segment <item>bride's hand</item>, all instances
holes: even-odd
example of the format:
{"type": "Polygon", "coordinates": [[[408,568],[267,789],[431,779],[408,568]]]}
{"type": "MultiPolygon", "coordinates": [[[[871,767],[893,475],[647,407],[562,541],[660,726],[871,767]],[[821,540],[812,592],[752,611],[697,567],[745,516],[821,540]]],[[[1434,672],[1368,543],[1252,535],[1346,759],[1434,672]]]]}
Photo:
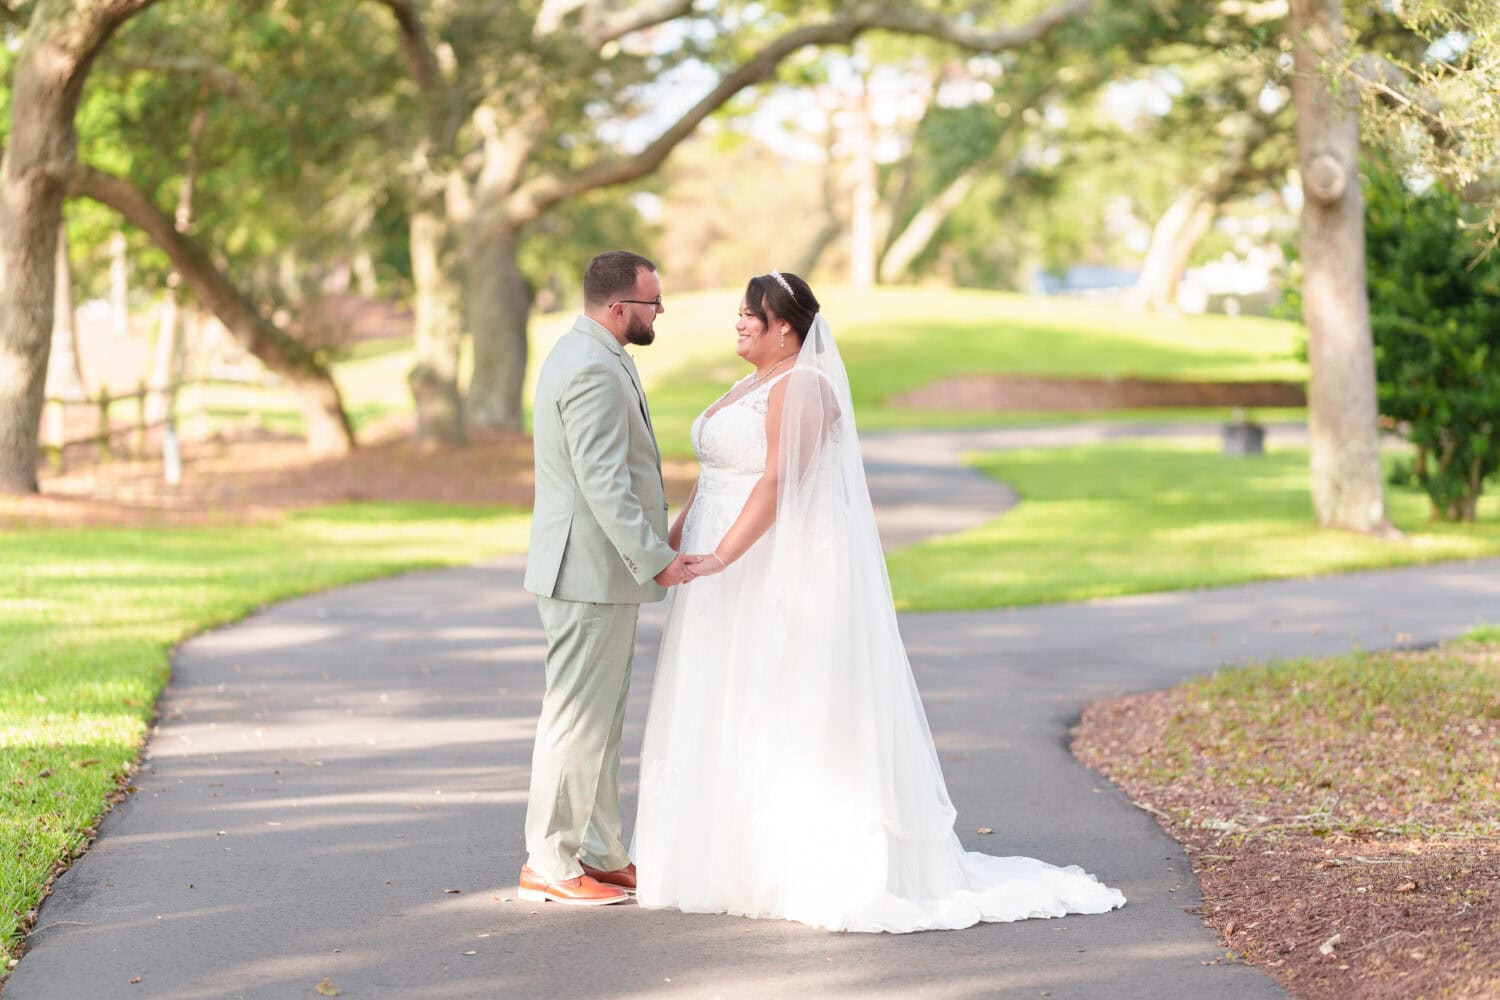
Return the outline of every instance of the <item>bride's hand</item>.
{"type": "Polygon", "coordinates": [[[685,568],[690,577],[694,578],[714,575],[723,571],[727,566],[716,554],[706,554],[708,555],[688,556],[684,557],[685,568]]]}

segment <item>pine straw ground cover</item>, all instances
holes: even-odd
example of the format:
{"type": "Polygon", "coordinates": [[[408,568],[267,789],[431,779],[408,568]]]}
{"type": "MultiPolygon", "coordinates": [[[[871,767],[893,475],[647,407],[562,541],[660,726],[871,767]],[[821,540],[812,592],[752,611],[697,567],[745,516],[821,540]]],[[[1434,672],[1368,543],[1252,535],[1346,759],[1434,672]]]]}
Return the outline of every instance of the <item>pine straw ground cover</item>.
{"type": "Polygon", "coordinates": [[[1300,998],[1500,998],[1500,629],[1436,649],[1279,663],[1221,672],[1167,690],[1090,705],[1074,733],[1073,753],[1117,783],[1185,847],[1204,892],[1203,919],[1220,933],[1228,951],[1219,961],[1246,961],[1267,971],[1300,998]]]}

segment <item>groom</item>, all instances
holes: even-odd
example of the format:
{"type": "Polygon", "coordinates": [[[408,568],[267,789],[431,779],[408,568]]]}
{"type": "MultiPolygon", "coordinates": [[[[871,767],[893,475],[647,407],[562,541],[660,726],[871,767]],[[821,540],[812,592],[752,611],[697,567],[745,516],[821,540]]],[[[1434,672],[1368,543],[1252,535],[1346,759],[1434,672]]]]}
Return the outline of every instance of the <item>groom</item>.
{"type": "Polygon", "coordinates": [[[535,595],[548,642],[543,703],[536,736],[525,831],[528,858],[520,877],[520,899],[591,906],[622,902],[635,887],[635,870],[620,839],[619,750],[640,604],[663,600],[667,588],[686,581],[684,562],[667,544],[667,510],[659,455],[639,377],[625,345],[651,345],[655,319],[663,310],[660,279],[651,260],[630,252],[612,251],[593,258],[584,276],[585,312],[551,350],[541,369],[534,401],[535,502],[524,588],[535,595]]]}

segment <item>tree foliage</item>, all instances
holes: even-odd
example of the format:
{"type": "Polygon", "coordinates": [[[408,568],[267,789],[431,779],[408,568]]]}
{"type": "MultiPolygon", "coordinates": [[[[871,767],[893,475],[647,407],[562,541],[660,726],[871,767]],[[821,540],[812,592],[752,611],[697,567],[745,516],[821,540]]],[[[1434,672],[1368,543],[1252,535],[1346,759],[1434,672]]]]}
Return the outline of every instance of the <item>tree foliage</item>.
{"type": "Polygon", "coordinates": [[[1479,212],[1448,187],[1435,182],[1419,193],[1412,191],[1400,172],[1379,159],[1366,168],[1366,219],[1367,263],[1381,413],[1400,423],[1419,453],[1416,462],[1400,471],[1428,492],[1435,519],[1472,521],[1484,482],[1500,469],[1500,254],[1475,261],[1477,235],[1471,224],[1479,212]]]}
{"type": "Polygon", "coordinates": [[[1352,63],[1350,71],[1364,98],[1364,129],[1367,139],[1382,147],[1397,163],[1443,179],[1446,186],[1483,210],[1466,214],[1468,224],[1480,226],[1488,235],[1481,249],[1492,250],[1500,239],[1500,5],[1493,0],[1398,0],[1390,6],[1409,43],[1372,52],[1352,63]]]}

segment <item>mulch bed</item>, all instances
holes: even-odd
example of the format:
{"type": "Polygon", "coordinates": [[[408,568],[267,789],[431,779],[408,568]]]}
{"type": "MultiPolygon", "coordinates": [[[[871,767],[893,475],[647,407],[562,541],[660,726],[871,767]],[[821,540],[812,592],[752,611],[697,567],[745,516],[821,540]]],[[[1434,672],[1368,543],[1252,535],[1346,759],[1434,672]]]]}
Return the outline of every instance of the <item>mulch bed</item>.
{"type": "Polygon", "coordinates": [[[906,408],[969,411],[1083,411],[1121,409],[1252,407],[1301,407],[1306,405],[1305,387],[1300,383],[1269,381],[1222,382],[1152,380],[1135,378],[1104,379],[1039,377],[1008,375],[969,375],[945,379],[892,398],[891,405],[906,408]]]}
{"type": "MultiPolygon", "coordinates": [[[[413,442],[410,421],[397,419],[362,432],[360,448],[338,459],[311,458],[300,438],[250,429],[183,444],[182,478],[175,488],[164,483],[160,455],[102,461],[84,449],[71,449],[65,471],[40,470],[41,495],[33,497],[0,497],[0,529],[33,526],[165,526],[245,522],[272,518],[285,511],[350,501],[427,502],[530,507],[534,488],[531,441],[524,433],[476,433],[466,447],[447,447],[413,442]]],[[[692,463],[668,460],[664,465],[669,497],[684,501],[696,471],[692,463]]]]}
{"type": "MultiPolygon", "coordinates": [[[[1279,800],[1253,797],[1223,777],[1236,766],[1232,760],[1196,760],[1183,777],[1167,782],[1142,763],[1162,748],[1164,732],[1205,709],[1186,688],[1168,690],[1091,704],[1074,733],[1074,755],[1115,782],[1185,848],[1205,895],[1201,917],[1219,933],[1227,951],[1217,962],[1247,961],[1269,973],[1301,999],[1500,998],[1500,838],[1409,835],[1410,822],[1442,830],[1441,804],[1407,812],[1403,802],[1358,801],[1356,810],[1367,815],[1388,812],[1391,828],[1341,829],[1339,823],[1308,822],[1309,816],[1327,817],[1330,801],[1363,794],[1358,776],[1370,762],[1359,747],[1333,743],[1297,748],[1324,757],[1335,771],[1351,776],[1347,788],[1292,788],[1279,800]]],[[[1491,717],[1459,721],[1480,759],[1500,743],[1500,705],[1491,717]]],[[[1474,655],[1500,657],[1498,648],[1474,655]]]]}

